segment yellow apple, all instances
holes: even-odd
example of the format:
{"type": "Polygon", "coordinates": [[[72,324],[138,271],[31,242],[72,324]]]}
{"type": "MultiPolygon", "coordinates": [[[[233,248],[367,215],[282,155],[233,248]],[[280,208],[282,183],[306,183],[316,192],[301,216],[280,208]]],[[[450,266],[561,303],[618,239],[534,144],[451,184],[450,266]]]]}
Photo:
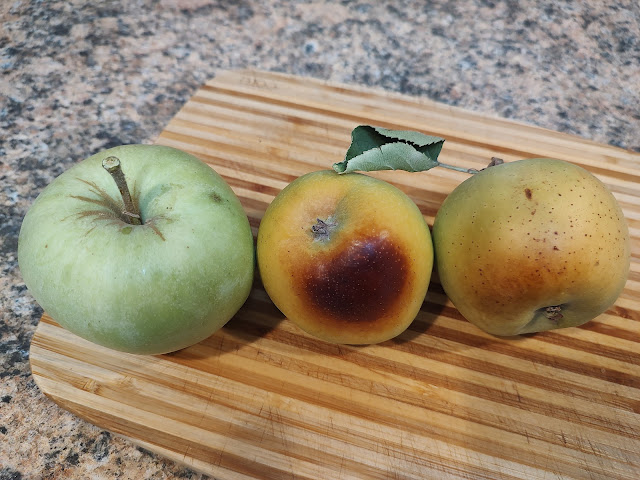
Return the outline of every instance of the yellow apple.
{"type": "Polygon", "coordinates": [[[433,227],[433,237],[438,273],[443,288],[455,306],[466,319],[490,334],[506,336],[580,325],[600,315],[614,303],[625,285],[630,265],[630,244],[628,230],[623,214],[613,195],[603,183],[586,170],[571,163],[552,159],[527,159],[490,167],[473,175],[461,184],[448,196],[438,212],[433,227]]]}
{"type": "Polygon", "coordinates": [[[266,291],[276,306],[293,322],[307,332],[328,342],[343,344],[370,344],[382,342],[401,334],[415,318],[424,300],[429,283],[433,264],[433,246],[428,226],[414,202],[399,189],[384,181],[356,173],[340,175],[333,171],[318,171],[300,177],[284,188],[269,206],[260,224],[257,241],[257,255],[259,272],[266,291]]]}

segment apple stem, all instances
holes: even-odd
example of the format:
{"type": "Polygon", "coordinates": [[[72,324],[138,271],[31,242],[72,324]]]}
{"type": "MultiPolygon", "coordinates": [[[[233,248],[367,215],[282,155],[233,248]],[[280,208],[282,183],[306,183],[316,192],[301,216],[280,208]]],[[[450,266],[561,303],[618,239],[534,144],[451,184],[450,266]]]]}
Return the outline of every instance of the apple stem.
{"type": "Polygon", "coordinates": [[[496,157],[492,157],[490,162],[487,167],[480,170],[472,168],[468,168],[460,167],[454,165],[446,164],[438,161],[438,166],[465,173],[472,174],[478,173],[478,172],[487,168],[502,164],[505,162],[501,159],[496,157]]]}
{"type": "Polygon", "coordinates": [[[438,162],[438,166],[443,167],[448,169],[465,173],[473,174],[478,172],[480,170],[469,168],[460,167],[453,165],[447,164],[440,162],[438,162]]]}
{"type": "Polygon", "coordinates": [[[127,222],[133,225],[142,225],[141,217],[137,208],[132,199],[124,174],[121,168],[120,160],[114,156],[109,156],[103,160],[102,165],[105,170],[112,176],[119,190],[123,200],[125,209],[122,212],[127,222]]]}

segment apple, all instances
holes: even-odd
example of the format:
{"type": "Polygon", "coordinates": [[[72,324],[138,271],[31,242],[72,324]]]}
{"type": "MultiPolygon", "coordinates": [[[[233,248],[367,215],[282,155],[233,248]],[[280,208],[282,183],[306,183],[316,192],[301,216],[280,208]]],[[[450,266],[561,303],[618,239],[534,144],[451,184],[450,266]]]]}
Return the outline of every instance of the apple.
{"type": "Polygon", "coordinates": [[[438,275],[444,290],[454,305],[467,320],[489,333],[500,336],[507,336],[581,325],[603,313],[616,301],[626,282],[630,264],[630,243],[628,229],[622,212],[613,195],[602,182],[583,168],[564,161],[543,158],[522,160],[489,167],[465,180],[444,201],[436,216],[432,230],[438,275]]]}
{"type": "Polygon", "coordinates": [[[308,333],[327,342],[342,344],[374,344],[396,337],[412,323],[424,301],[433,266],[433,249],[429,228],[415,203],[399,189],[384,181],[359,173],[340,174],[328,170],[314,172],[301,176],[285,187],[267,208],[258,230],[257,247],[258,268],[265,290],[274,303],[286,317],[308,333]]]}
{"type": "Polygon", "coordinates": [[[148,145],[124,145],[95,154],[64,172],[42,191],[25,216],[19,236],[18,259],[23,279],[34,298],[59,324],[83,338],[112,349],[139,354],[158,354],[178,350],[203,340],[224,325],[244,303],[252,285],[255,262],[253,238],[247,217],[237,197],[221,177],[198,158],[174,148],[148,145]]]}

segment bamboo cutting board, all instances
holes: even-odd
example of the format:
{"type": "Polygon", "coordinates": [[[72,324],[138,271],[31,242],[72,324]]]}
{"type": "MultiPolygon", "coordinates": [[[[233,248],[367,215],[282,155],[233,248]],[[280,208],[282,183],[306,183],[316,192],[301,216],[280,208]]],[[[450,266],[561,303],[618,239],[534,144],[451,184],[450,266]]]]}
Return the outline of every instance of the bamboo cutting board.
{"type": "MultiPolygon", "coordinates": [[[[208,163],[230,183],[246,209],[255,235],[266,206],[285,185],[305,172],[326,168],[343,157],[350,142],[350,132],[358,123],[421,131],[447,139],[440,158],[443,162],[482,169],[493,155],[508,160],[546,155],[574,162],[592,171],[609,186],[625,211],[632,237],[632,267],[626,288],[614,307],[585,326],[506,340],[487,335],[463,319],[447,299],[435,278],[419,315],[406,333],[380,345],[360,347],[328,345],[301,332],[275,309],[257,279],[247,304],[223,329],[201,343],[174,354],[144,357],[114,352],[81,340],[44,315],[34,335],[30,356],[33,375],[41,390],[64,408],[101,427],[127,437],[138,444],[220,479],[557,479],[640,479],[640,155],[563,134],[472,113],[417,98],[272,73],[239,71],[222,73],[204,85],[167,126],[156,142],[190,151],[208,163]]],[[[442,200],[467,174],[436,168],[427,173],[383,172],[375,175],[397,185],[414,199],[430,225],[442,200]]]]}

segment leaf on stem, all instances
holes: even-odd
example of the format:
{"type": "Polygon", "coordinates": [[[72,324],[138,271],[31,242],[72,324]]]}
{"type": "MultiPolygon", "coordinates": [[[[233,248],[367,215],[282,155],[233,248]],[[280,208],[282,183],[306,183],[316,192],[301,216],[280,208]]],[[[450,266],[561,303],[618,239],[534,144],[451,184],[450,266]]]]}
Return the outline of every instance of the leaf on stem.
{"type": "Polygon", "coordinates": [[[339,173],[347,173],[355,171],[400,170],[411,172],[425,171],[440,165],[437,160],[445,139],[413,131],[391,130],[385,128],[361,125],[352,130],[352,141],[343,161],[333,165],[333,169],[339,173]]]}

